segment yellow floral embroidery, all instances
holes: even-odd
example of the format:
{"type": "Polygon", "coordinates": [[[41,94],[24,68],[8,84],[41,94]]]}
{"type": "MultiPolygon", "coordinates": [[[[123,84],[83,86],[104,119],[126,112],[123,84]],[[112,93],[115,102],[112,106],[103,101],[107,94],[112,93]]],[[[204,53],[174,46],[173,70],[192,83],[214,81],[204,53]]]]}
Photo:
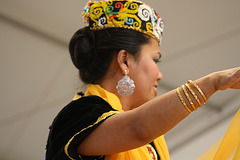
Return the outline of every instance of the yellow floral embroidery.
{"type": "Polygon", "coordinates": [[[146,33],[152,37],[157,39],[160,45],[162,38],[162,34],[164,26],[163,21],[151,7],[140,1],[132,0],[110,0],[106,1],[89,1],[84,9],[83,15],[84,19],[84,22],[88,24],[91,29],[96,30],[106,28],[110,28],[119,27],[131,29],[146,33]]]}
{"type": "Polygon", "coordinates": [[[153,27],[151,23],[149,21],[146,25],[146,28],[149,33],[153,33],[153,27]]]}

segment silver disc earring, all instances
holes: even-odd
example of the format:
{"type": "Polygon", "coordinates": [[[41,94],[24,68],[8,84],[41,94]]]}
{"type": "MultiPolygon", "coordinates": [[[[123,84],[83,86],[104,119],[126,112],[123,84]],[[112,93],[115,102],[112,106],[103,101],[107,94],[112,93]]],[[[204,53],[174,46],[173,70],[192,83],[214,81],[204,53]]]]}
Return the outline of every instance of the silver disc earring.
{"type": "Polygon", "coordinates": [[[132,79],[131,80],[129,76],[127,76],[127,70],[125,70],[125,74],[121,80],[120,79],[116,88],[118,93],[120,94],[118,95],[125,96],[129,96],[133,94],[135,87],[134,81],[132,79]]]}

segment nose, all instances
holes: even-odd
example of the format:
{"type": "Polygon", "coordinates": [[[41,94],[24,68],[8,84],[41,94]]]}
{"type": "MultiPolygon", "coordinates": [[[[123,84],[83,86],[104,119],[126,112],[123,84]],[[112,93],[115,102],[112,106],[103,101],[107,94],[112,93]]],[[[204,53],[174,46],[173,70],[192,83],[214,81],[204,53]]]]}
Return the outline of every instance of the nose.
{"type": "Polygon", "coordinates": [[[158,75],[157,81],[159,82],[162,78],[163,76],[161,72],[159,70],[158,75]]]}

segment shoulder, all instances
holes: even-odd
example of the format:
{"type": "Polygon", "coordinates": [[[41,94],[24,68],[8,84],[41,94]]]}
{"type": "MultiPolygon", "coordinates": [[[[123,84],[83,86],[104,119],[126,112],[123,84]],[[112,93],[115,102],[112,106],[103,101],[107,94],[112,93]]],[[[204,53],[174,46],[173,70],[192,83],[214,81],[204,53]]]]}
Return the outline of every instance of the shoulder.
{"type": "Polygon", "coordinates": [[[57,157],[61,157],[61,155],[68,155],[68,157],[78,157],[76,151],[76,147],[100,124],[109,117],[119,112],[115,110],[104,100],[100,97],[96,96],[87,96],[78,99],[71,102],[62,109],[55,118],[51,126],[48,138],[47,151],[47,157],[51,157],[54,155],[57,157]]]}
{"type": "Polygon", "coordinates": [[[98,112],[96,111],[105,112],[110,110],[114,110],[110,105],[109,103],[108,103],[103,99],[101,97],[92,95],[93,96],[90,96],[82,97],[78,99],[71,102],[62,109],[58,114],[55,119],[62,118],[66,118],[70,115],[72,119],[73,114],[74,115],[84,115],[85,113],[98,112]]]}
{"type": "Polygon", "coordinates": [[[55,118],[52,124],[52,126],[59,126],[56,128],[62,128],[62,129],[66,127],[67,128],[73,124],[76,124],[76,122],[85,122],[83,123],[87,125],[89,123],[85,123],[87,122],[93,121],[104,113],[114,110],[105,100],[98,96],[91,95],[93,96],[85,96],[80,98],[76,100],[71,102],[62,109],[55,118]]]}

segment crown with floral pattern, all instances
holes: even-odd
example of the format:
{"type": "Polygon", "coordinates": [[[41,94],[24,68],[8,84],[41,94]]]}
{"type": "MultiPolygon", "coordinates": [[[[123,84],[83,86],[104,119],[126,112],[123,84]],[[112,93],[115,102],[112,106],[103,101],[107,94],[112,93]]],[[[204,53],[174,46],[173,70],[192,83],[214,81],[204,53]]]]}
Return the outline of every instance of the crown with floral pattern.
{"type": "Polygon", "coordinates": [[[84,22],[89,25],[90,29],[95,30],[101,30],[99,29],[118,27],[131,29],[139,31],[149,35],[152,37],[157,39],[160,45],[162,40],[162,36],[164,25],[163,21],[154,10],[154,9],[149,6],[141,1],[133,0],[108,0],[104,1],[89,1],[85,7],[83,12],[84,22]]]}

